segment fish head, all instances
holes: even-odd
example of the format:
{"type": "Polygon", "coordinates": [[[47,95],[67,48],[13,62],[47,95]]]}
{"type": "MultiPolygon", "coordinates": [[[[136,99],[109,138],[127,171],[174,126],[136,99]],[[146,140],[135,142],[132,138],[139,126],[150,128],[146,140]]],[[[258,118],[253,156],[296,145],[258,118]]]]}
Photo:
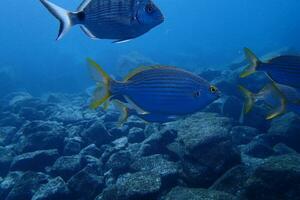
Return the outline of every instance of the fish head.
{"type": "Polygon", "coordinates": [[[164,22],[164,17],[160,9],[150,0],[140,0],[138,8],[136,18],[140,25],[148,27],[150,29],[164,22]]]}
{"type": "Polygon", "coordinates": [[[194,101],[197,106],[198,109],[202,109],[204,108],[211,103],[220,98],[221,94],[217,87],[213,85],[211,85],[207,83],[208,84],[199,84],[199,86],[194,89],[193,94],[194,101]]]}

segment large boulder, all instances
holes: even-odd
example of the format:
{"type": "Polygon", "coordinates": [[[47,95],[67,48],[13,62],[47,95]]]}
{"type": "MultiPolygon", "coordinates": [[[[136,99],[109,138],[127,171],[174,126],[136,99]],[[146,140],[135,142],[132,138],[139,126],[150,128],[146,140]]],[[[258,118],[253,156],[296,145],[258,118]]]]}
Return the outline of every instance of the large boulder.
{"type": "Polygon", "coordinates": [[[83,169],[70,178],[68,182],[68,186],[70,189],[72,193],[73,198],[77,199],[81,199],[92,200],[99,194],[101,193],[104,186],[104,180],[102,176],[101,175],[101,171],[97,165],[89,165],[83,169]]]}
{"type": "Polygon", "coordinates": [[[11,164],[10,169],[12,171],[44,171],[45,167],[50,166],[54,163],[59,156],[58,150],[54,149],[52,150],[41,150],[33,152],[30,152],[19,155],[14,158],[11,164]]]}
{"type": "Polygon", "coordinates": [[[157,154],[166,153],[168,152],[167,147],[167,145],[173,142],[177,136],[177,131],[176,131],[173,129],[164,129],[162,130],[153,132],[148,138],[144,140],[141,147],[140,154],[143,156],[147,156],[157,154]]]}
{"type": "Polygon", "coordinates": [[[160,175],[162,179],[163,185],[167,186],[176,184],[176,180],[178,176],[180,168],[178,164],[174,162],[170,161],[169,161],[167,157],[159,154],[158,154],[146,157],[142,157],[133,162],[131,166],[131,169],[135,171],[142,171],[155,173],[160,175]]]}
{"type": "Polygon", "coordinates": [[[246,126],[236,126],[232,128],[230,133],[232,137],[232,140],[235,145],[239,145],[246,144],[250,143],[252,139],[256,136],[260,134],[259,130],[255,128],[246,126]]]}
{"type": "Polygon", "coordinates": [[[130,174],[130,173],[120,176],[114,186],[109,187],[102,192],[101,198],[104,200],[109,200],[113,199],[118,200],[128,199],[135,200],[142,200],[155,199],[156,194],[157,195],[161,188],[161,179],[159,175],[154,173],[148,172],[138,172],[136,173],[130,174]]]}
{"type": "Polygon", "coordinates": [[[244,165],[238,165],[229,170],[218,179],[210,188],[210,189],[224,192],[234,195],[239,196],[241,192],[245,185],[245,183],[252,173],[253,170],[252,170],[248,167],[244,165]]]}
{"type": "MultiPolygon", "coordinates": [[[[186,180],[193,180],[193,178],[188,176],[195,173],[189,173],[189,169],[193,168],[200,169],[204,179],[208,179],[210,177],[212,183],[215,179],[226,171],[240,162],[240,157],[238,152],[232,142],[230,131],[235,123],[229,118],[219,116],[218,114],[208,113],[198,113],[186,119],[171,123],[170,127],[178,131],[178,139],[179,143],[184,149],[184,154],[181,159],[184,164],[187,159],[191,165],[187,166],[187,173],[184,172],[186,180]],[[202,170],[206,171],[204,175],[202,170]]],[[[198,183],[203,183],[200,178],[198,183]]],[[[178,156],[180,156],[180,152],[178,152],[178,156]]]]}
{"type": "Polygon", "coordinates": [[[131,164],[132,160],[130,153],[126,151],[119,151],[119,152],[112,154],[108,160],[105,165],[106,171],[111,170],[114,172],[118,173],[122,171],[125,171],[129,169],[129,165],[131,164]]]}
{"type": "Polygon", "coordinates": [[[99,121],[97,121],[94,123],[88,128],[81,133],[82,138],[88,143],[93,143],[97,145],[97,147],[101,147],[102,145],[110,143],[114,139],[103,125],[103,122],[99,121]]]}
{"type": "Polygon", "coordinates": [[[26,124],[19,130],[18,135],[19,136],[17,140],[15,148],[16,152],[21,153],[32,152],[38,150],[57,149],[61,152],[62,152],[64,144],[64,138],[66,135],[65,130],[63,124],[57,122],[49,121],[34,121],[26,124]]]}
{"type": "Polygon", "coordinates": [[[61,177],[66,181],[72,176],[82,169],[83,167],[82,157],[77,155],[73,155],[75,156],[63,156],[57,159],[51,168],[48,169],[49,173],[53,175],[54,176],[59,176],[61,177]]]}
{"type": "Polygon", "coordinates": [[[47,183],[43,185],[36,191],[31,200],[59,200],[57,199],[66,200],[71,200],[69,190],[66,185],[64,181],[61,177],[57,177],[53,179],[52,179],[47,183]]]}
{"type": "Polygon", "coordinates": [[[90,144],[80,151],[80,155],[87,155],[92,156],[98,158],[100,158],[103,152],[102,150],[98,148],[95,144],[90,144]]]}
{"type": "Polygon", "coordinates": [[[48,183],[49,179],[50,178],[46,175],[42,173],[38,173],[32,172],[29,171],[29,172],[24,173],[16,183],[12,189],[9,193],[6,199],[7,200],[31,200],[36,191],[40,188],[41,185],[48,183]]]}
{"type": "Polygon", "coordinates": [[[268,158],[264,163],[257,168],[252,176],[246,181],[244,190],[241,197],[248,199],[262,199],[266,200],[281,199],[288,199],[290,200],[299,199],[300,193],[300,156],[297,154],[287,154],[287,155],[272,157],[268,158]]]}
{"type": "Polygon", "coordinates": [[[164,200],[233,200],[237,199],[235,196],[222,192],[214,190],[203,189],[199,188],[189,188],[179,187],[175,187],[165,196],[164,200]]]}

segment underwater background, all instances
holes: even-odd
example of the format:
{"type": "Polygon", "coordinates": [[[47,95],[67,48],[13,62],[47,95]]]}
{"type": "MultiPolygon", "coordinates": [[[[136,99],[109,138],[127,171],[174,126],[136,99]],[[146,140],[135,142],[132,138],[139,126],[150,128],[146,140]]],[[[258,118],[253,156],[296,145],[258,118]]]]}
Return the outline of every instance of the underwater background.
{"type": "MultiPolygon", "coordinates": [[[[250,47],[262,60],[281,54],[300,55],[300,2],[296,0],[230,0],[226,1],[208,0],[154,0],[164,14],[165,22],[144,35],[126,43],[114,44],[107,40],[92,40],[84,35],[79,27],[74,27],[61,41],[55,41],[59,24],[38,0],[15,1],[3,0],[0,23],[0,199],[6,200],[49,199],[83,199],[111,200],[118,199],[164,199],[168,200],[217,199],[281,199],[300,199],[300,116],[292,111],[271,120],[264,119],[268,112],[264,105],[258,104],[247,116],[242,114],[244,99],[236,87],[241,84],[258,91],[264,83],[262,75],[252,76],[244,80],[239,79],[240,72],[246,65],[243,47],[250,47]],[[101,108],[96,111],[89,109],[90,88],[94,83],[88,74],[86,57],[93,58],[112,76],[120,80],[131,70],[143,65],[160,64],[179,67],[200,75],[215,84],[222,92],[223,97],[195,115],[165,124],[146,123],[133,115],[122,127],[118,125],[119,112],[112,107],[106,111],[101,108]]],[[[81,0],[52,0],[57,4],[70,10],[76,10],[81,0]]]]}

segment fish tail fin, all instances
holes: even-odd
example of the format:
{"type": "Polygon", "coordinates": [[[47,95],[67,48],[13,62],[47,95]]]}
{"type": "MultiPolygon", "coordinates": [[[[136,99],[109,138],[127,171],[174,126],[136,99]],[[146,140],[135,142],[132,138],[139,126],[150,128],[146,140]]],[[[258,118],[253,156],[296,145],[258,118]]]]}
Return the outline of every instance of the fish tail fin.
{"type": "Polygon", "coordinates": [[[267,120],[271,120],[281,115],[286,112],[286,108],[287,100],[283,93],[281,92],[274,82],[273,82],[268,85],[265,87],[272,90],[274,95],[279,98],[280,103],[278,107],[277,105],[277,108],[273,109],[270,113],[266,118],[267,120]]]}
{"type": "Polygon", "coordinates": [[[241,78],[244,78],[256,72],[257,66],[258,68],[259,63],[261,63],[261,62],[257,56],[248,48],[244,48],[244,52],[247,59],[250,63],[246,68],[240,75],[241,78]]]}
{"type": "Polygon", "coordinates": [[[89,58],[87,58],[87,63],[88,61],[90,73],[92,77],[97,83],[96,89],[95,89],[90,106],[90,108],[95,109],[102,105],[103,103],[105,106],[105,103],[112,95],[110,90],[112,81],[113,81],[109,76],[96,62],[89,58]]]}
{"type": "Polygon", "coordinates": [[[245,113],[249,113],[253,107],[255,100],[255,94],[254,94],[250,91],[243,87],[244,86],[239,85],[238,87],[239,89],[242,93],[245,98],[245,101],[243,111],[245,113]]]}
{"type": "Polygon", "coordinates": [[[65,9],[54,4],[47,0],[40,0],[41,2],[47,9],[52,15],[60,21],[60,26],[58,35],[56,39],[56,40],[60,40],[71,28],[73,25],[77,24],[78,13],[74,12],[71,12],[65,9]]]}

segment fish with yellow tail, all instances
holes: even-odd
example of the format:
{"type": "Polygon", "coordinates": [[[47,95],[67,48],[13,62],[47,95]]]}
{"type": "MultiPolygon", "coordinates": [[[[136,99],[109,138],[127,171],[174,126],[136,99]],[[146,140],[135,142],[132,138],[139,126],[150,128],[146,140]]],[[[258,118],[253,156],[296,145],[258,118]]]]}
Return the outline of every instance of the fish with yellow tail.
{"type": "Polygon", "coordinates": [[[266,62],[262,62],[250,49],[246,48],[244,49],[245,55],[250,64],[247,66],[245,70],[241,73],[240,78],[244,78],[256,72],[257,71],[261,71],[266,73],[271,79],[277,83],[289,86],[296,88],[300,88],[300,56],[292,56],[290,55],[278,56],[271,59],[266,62]]]}
{"type": "MultiPolygon", "coordinates": [[[[131,73],[122,81],[118,81],[111,79],[107,73],[94,61],[88,58],[87,60],[93,78],[97,83],[98,87],[95,89],[90,107],[94,109],[97,108],[106,102],[115,101],[121,102],[117,107],[126,107],[135,111],[137,115],[146,121],[157,122],[167,122],[196,112],[206,107],[206,106],[219,98],[220,93],[216,87],[210,84],[204,79],[192,73],[175,67],[163,66],[156,66],[142,67],[138,68],[131,73]]],[[[128,115],[128,109],[121,109],[124,122],[128,115]]]]}
{"type": "Polygon", "coordinates": [[[242,86],[239,86],[239,89],[243,94],[245,98],[244,109],[244,113],[248,113],[252,110],[254,103],[258,101],[262,101],[272,110],[266,118],[268,120],[273,119],[287,112],[291,111],[300,114],[300,90],[296,88],[292,88],[292,87],[280,84],[273,83],[268,84],[261,90],[255,94],[250,91],[242,86]]]}

